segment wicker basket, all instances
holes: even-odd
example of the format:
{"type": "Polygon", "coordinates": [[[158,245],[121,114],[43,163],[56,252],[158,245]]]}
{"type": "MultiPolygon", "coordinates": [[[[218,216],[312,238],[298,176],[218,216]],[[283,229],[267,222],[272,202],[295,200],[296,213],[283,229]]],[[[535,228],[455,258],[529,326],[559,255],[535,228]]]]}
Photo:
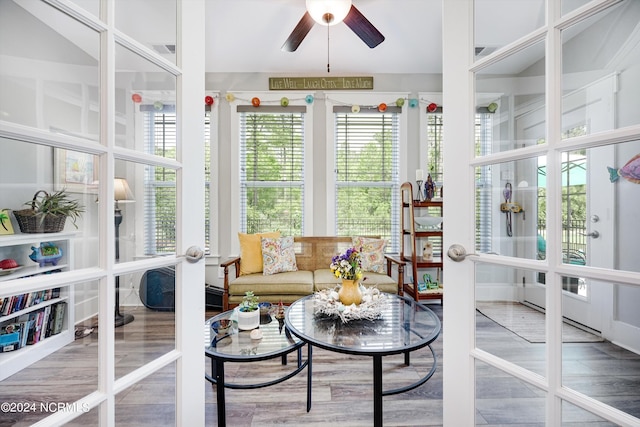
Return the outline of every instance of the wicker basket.
{"type": "Polygon", "coordinates": [[[41,214],[37,214],[35,211],[35,201],[40,193],[44,193],[45,197],[50,196],[46,191],[40,190],[34,194],[31,209],[26,209],[15,211],[13,213],[18,223],[20,229],[22,233],[54,233],[62,231],[64,228],[67,215],[41,214]]]}

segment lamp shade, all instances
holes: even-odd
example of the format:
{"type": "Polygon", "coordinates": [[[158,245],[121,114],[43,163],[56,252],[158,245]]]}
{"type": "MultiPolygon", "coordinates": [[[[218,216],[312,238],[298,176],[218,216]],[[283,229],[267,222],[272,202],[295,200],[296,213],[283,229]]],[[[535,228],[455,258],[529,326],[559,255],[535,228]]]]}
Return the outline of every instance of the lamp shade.
{"type": "Polygon", "coordinates": [[[114,200],[119,202],[123,202],[128,201],[133,202],[134,198],[133,194],[125,178],[114,178],[114,200]]]}
{"type": "Polygon", "coordinates": [[[349,12],[351,8],[351,0],[306,0],[306,9],[314,20],[318,23],[324,25],[334,25],[342,22],[349,12]],[[325,17],[328,14],[332,15],[332,19],[328,21],[325,17]]]}

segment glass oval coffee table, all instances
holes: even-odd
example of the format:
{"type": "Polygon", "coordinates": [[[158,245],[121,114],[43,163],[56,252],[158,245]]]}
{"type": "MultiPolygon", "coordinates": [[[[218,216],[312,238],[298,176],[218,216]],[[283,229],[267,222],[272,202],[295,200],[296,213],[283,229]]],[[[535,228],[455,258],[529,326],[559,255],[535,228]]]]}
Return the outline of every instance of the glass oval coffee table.
{"type": "Polygon", "coordinates": [[[236,315],[233,309],[212,317],[205,322],[205,354],[210,360],[211,375],[205,373],[205,378],[216,386],[218,422],[218,427],[224,427],[226,423],[225,396],[225,388],[240,389],[252,389],[265,387],[280,383],[291,378],[308,366],[307,381],[307,413],[310,409],[311,401],[311,347],[307,348],[307,360],[302,361],[302,348],[307,343],[291,334],[284,324],[284,319],[277,320],[272,314],[261,315],[260,325],[256,330],[260,331],[263,336],[259,339],[251,339],[251,331],[240,331],[234,319],[236,315]],[[297,351],[297,366],[283,376],[270,381],[254,384],[239,384],[226,382],[224,374],[224,362],[256,362],[281,357],[283,366],[287,364],[287,354],[297,351]],[[225,322],[230,325],[226,328],[225,322]]]}
{"type": "Polygon", "coordinates": [[[398,394],[414,389],[429,380],[435,372],[437,365],[436,355],[430,344],[438,337],[441,331],[441,323],[437,315],[426,306],[408,298],[390,294],[383,294],[387,299],[378,320],[352,320],[345,323],[339,318],[316,315],[313,295],[305,297],[293,303],[286,311],[285,324],[292,334],[309,344],[326,350],[348,354],[373,357],[374,426],[379,427],[383,426],[383,396],[398,394]],[[382,358],[389,355],[404,354],[405,365],[410,365],[410,353],[428,346],[433,359],[433,363],[428,373],[418,381],[407,386],[390,390],[383,390],[382,375],[382,358]]]}

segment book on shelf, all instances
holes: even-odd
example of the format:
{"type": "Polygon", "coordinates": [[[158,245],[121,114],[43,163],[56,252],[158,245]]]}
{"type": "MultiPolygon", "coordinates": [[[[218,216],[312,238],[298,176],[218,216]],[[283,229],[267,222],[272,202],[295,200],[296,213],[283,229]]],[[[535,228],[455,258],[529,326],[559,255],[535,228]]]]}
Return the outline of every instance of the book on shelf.
{"type": "Polygon", "coordinates": [[[27,340],[27,345],[31,345],[35,343],[34,340],[37,318],[37,312],[32,312],[28,314],[29,326],[29,328],[27,332],[28,335],[27,340]]]}
{"type": "Polygon", "coordinates": [[[56,304],[55,304],[53,325],[52,334],[53,336],[61,332],[63,327],[64,318],[66,307],[66,302],[61,302],[56,304]]]}
{"type": "Polygon", "coordinates": [[[19,318],[19,319],[22,326],[22,331],[20,339],[20,347],[23,347],[27,345],[27,341],[30,327],[33,321],[29,320],[29,319],[28,315],[24,315],[19,318]]]}
{"type": "Polygon", "coordinates": [[[36,325],[34,333],[33,344],[39,343],[42,327],[43,318],[44,314],[44,310],[39,310],[37,313],[36,325]]]}
{"type": "Polygon", "coordinates": [[[51,332],[50,328],[51,324],[51,317],[52,305],[45,307],[45,311],[43,317],[43,323],[42,334],[41,339],[47,338],[50,336],[51,332]]]}
{"type": "Polygon", "coordinates": [[[23,332],[23,325],[19,323],[10,323],[0,327],[0,351],[2,353],[16,350],[20,348],[21,336],[23,332]]]}

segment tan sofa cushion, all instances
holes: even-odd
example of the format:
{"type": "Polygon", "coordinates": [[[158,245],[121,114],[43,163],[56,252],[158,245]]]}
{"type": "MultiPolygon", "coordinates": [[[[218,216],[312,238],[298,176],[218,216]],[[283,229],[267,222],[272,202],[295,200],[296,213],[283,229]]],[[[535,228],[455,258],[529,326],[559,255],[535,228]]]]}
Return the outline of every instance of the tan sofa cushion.
{"type": "Polygon", "coordinates": [[[252,291],[261,297],[261,301],[265,301],[274,302],[262,297],[269,295],[296,295],[303,296],[313,293],[313,273],[309,271],[297,271],[293,272],[285,272],[266,276],[261,273],[257,273],[240,276],[234,280],[229,285],[229,296],[240,296],[244,295],[246,291],[252,291]]]}
{"type": "MultiPolygon", "coordinates": [[[[372,287],[374,286],[383,292],[397,294],[398,290],[398,286],[397,281],[385,274],[368,272],[364,272],[364,275],[362,284],[367,287],[372,287]]],[[[333,288],[341,283],[341,279],[336,278],[329,268],[314,271],[314,291],[318,291],[329,288],[333,288]]]]}

